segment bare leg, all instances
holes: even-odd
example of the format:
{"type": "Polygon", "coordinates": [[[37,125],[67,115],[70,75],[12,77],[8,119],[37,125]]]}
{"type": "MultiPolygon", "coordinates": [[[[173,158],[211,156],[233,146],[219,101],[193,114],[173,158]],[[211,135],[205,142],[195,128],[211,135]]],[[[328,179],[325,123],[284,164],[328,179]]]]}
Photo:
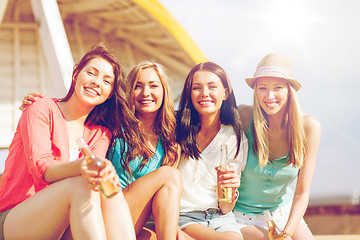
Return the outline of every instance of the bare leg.
{"type": "Polygon", "coordinates": [[[239,233],[235,232],[227,231],[229,232],[219,232],[203,225],[199,224],[192,224],[181,229],[191,237],[198,240],[240,240],[244,239],[242,237],[239,233]]]}
{"type": "Polygon", "coordinates": [[[159,239],[176,239],[178,218],[179,216],[179,203],[182,189],[180,172],[177,169],[166,166],[162,166],[156,170],[147,174],[144,176],[138,179],[124,189],[124,195],[128,203],[135,228],[136,234],[139,235],[152,211],[153,211],[157,233],[159,239]],[[167,209],[159,210],[158,207],[167,207],[167,209]],[[175,206],[170,208],[168,204],[175,206]],[[166,191],[168,195],[165,194],[166,191]]]}
{"type": "Polygon", "coordinates": [[[194,240],[194,238],[193,238],[189,235],[183,231],[178,227],[178,233],[177,240],[194,240]]]}
{"type": "Polygon", "coordinates": [[[101,197],[101,202],[103,217],[105,225],[108,240],[117,239],[136,239],[135,234],[134,228],[127,202],[126,201],[122,192],[119,192],[117,195],[109,199],[104,199],[106,198],[101,197]]]}
{"type": "Polygon", "coordinates": [[[163,170],[166,183],[158,190],[153,199],[153,203],[152,208],[153,213],[155,222],[155,226],[158,239],[176,239],[177,233],[178,224],[180,208],[180,200],[182,192],[182,181],[180,172],[178,170],[174,171],[169,171],[170,168],[165,168],[161,170],[163,170]]]}
{"type": "Polygon", "coordinates": [[[307,225],[303,223],[299,223],[299,224],[294,233],[292,238],[295,240],[314,240],[314,237],[307,225]]]}
{"type": "Polygon", "coordinates": [[[96,199],[99,199],[99,194],[90,190],[81,177],[71,177],[52,184],[16,206],[10,211],[5,220],[4,225],[4,233],[5,239],[58,239],[64,232],[70,224],[75,239],[81,237],[87,239],[106,239],[104,224],[98,219],[100,206],[96,206],[96,199]]]}
{"type": "Polygon", "coordinates": [[[241,229],[241,231],[243,235],[244,240],[268,240],[268,231],[265,229],[261,227],[253,225],[251,225],[241,229]]]}

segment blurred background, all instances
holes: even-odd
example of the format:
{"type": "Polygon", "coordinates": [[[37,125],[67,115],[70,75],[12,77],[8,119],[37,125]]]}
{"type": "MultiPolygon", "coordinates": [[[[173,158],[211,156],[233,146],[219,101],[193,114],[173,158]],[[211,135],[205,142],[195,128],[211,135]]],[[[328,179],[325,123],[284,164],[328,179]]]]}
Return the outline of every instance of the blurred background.
{"type": "Polygon", "coordinates": [[[155,60],[164,65],[171,80],[171,88],[176,104],[188,71],[197,63],[208,60],[219,64],[227,72],[235,92],[238,104],[252,104],[252,91],[245,83],[244,78],[252,76],[259,61],[268,53],[278,53],[288,58],[293,66],[295,77],[304,85],[298,93],[303,111],[318,118],[322,125],[322,136],[306,219],[314,234],[360,234],[360,178],[358,172],[360,168],[360,109],[360,73],[358,66],[360,51],[360,2],[355,0],[251,0],[246,1],[226,0],[157,0],[0,0],[0,7],[0,173],[2,173],[8,148],[21,113],[18,109],[23,97],[29,92],[42,92],[55,98],[64,96],[70,83],[72,67],[95,42],[103,41],[113,49],[126,69],[130,70],[135,64],[143,60],[155,60]]]}

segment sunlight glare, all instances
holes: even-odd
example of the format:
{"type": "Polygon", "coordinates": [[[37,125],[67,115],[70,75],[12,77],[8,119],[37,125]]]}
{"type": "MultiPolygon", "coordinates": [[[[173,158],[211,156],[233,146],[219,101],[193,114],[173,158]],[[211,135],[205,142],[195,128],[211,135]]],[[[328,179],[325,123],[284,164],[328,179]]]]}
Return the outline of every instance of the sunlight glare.
{"type": "Polygon", "coordinates": [[[274,38],[291,37],[297,40],[301,41],[303,37],[304,31],[305,26],[309,19],[305,12],[303,4],[301,0],[279,0],[274,3],[274,8],[270,10],[270,12],[268,15],[268,21],[272,29],[274,34],[274,38]]]}

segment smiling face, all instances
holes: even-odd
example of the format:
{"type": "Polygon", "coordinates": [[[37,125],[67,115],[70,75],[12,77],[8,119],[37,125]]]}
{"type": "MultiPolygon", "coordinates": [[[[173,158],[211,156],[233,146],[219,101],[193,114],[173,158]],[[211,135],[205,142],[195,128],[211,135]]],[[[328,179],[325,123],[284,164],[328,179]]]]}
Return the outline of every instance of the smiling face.
{"type": "Polygon", "coordinates": [[[220,116],[220,111],[223,101],[227,99],[228,93],[221,80],[217,75],[211,72],[203,70],[198,70],[200,71],[195,72],[193,76],[192,84],[191,89],[191,97],[192,103],[194,107],[201,117],[202,116],[215,114],[220,116]]]}
{"type": "Polygon", "coordinates": [[[288,100],[289,93],[288,84],[287,80],[273,77],[263,77],[256,80],[255,95],[261,107],[267,115],[273,115],[277,113],[281,110],[285,110],[284,105],[285,107],[288,100]]]}
{"type": "Polygon", "coordinates": [[[74,95],[76,98],[77,96],[80,101],[86,105],[93,106],[93,107],[102,103],[106,101],[111,95],[113,89],[114,77],[115,79],[113,66],[107,61],[101,57],[97,57],[90,60],[85,66],[76,76],[75,83],[76,81],[74,95]]]}
{"type": "Polygon", "coordinates": [[[164,91],[162,83],[156,71],[152,68],[147,68],[139,71],[136,83],[131,94],[134,101],[136,111],[136,115],[140,115],[157,113],[162,105],[164,96],[164,91]]]}

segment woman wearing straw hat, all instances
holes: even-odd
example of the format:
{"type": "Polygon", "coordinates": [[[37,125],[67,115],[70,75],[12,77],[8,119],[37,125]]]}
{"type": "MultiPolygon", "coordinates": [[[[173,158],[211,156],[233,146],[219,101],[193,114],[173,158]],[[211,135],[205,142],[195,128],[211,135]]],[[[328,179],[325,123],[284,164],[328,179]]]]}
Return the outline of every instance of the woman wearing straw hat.
{"type": "Polygon", "coordinates": [[[277,225],[283,232],[284,239],[313,239],[312,233],[304,222],[303,217],[308,204],[311,182],[314,171],[316,157],[320,140],[321,127],[319,122],[315,118],[302,115],[295,93],[301,88],[301,83],[294,79],[291,65],[287,59],[276,54],[269,54],[263,58],[257,67],[253,78],[247,78],[246,82],[254,91],[254,106],[239,106],[243,127],[247,130],[246,134],[249,144],[247,164],[242,174],[238,200],[234,208],[236,217],[245,239],[267,239],[267,228],[263,212],[265,210],[270,210],[277,225]],[[289,186],[297,176],[297,182],[294,194],[289,186]]]}

